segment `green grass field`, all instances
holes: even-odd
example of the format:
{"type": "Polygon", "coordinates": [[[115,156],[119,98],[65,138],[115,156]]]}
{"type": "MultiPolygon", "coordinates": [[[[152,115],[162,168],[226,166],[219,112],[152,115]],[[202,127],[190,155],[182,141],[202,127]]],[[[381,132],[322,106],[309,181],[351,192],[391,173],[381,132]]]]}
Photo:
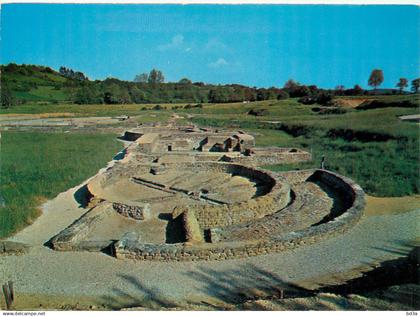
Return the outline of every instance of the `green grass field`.
{"type": "MultiPolygon", "coordinates": [[[[55,113],[73,113],[77,116],[108,116],[129,115],[133,116],[153,112],[161,113],[168,112],[164,110],[158,111],[153,111],[152,108],[157,104],[111,104],[113,105],[105,104],[84,105],[68,104],[45,104],[29,103],[6,109],[0,109],[0,114],[32,114],[55,113]]],[[[177,106],[185,106],[185,104],[159,104],[169,110],[177,106]]]]}
{"type": "Polygon", "coordinates": [[[6,207],[0,207],[0,238],[7,236],[25,226],[39,214],[38,208],[43,200],[52,198],[58,194],[80,183],[97,172],[101,168],[123,147],[116,139],[116,135],[106,134],[66,133],[13,132],[2,132],[0,157],[1,161],[0,186],[0,193],[5,201],[6,207]]]}
{"type": "Polygon", "coordinates": [[[419,160],[419,146],[418,127],[417,123],[402,122],[397,116],[420,113],[418,108],[401,108],[395,107],[366,110],[359,110],[349,109],[346,113],[337,115],[319,115],[310,109],[314,106],[298,104],[295,100],[269,101],[247,104],[217,105],[209,105],[201,109],[194,109],[190,112],[195,113],[194,122],[203,126],[238,127],[248,130],[256,135],[257,146],[300,147],[311,152],[314,158],[312,162],[293,165],[279,165],[266,167],[276,171],[318,167],[322,156],[326,156],[327,168],[352,178],[362,186],[367,193],[377,196],[401,196],[420,193],[420,184],[418,178],[420,165],[419,160]],[[252,108],[265,108],[270,113],[266,116],[256,117],[245,114],[252,108]]]}

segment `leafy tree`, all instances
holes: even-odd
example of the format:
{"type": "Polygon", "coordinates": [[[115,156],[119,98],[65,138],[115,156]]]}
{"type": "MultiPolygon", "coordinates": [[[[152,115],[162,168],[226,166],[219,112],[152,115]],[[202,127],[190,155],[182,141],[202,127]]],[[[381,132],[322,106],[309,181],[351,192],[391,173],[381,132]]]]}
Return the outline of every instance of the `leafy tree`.
{"type": "Polygon", "coordinates": [[[218,96],[217,95],[217,91],[215,89],[211,89],[209,92],[208,97],[209,102],[212,103],[216,103],[217,101],[218,96]]]}
{"type": "Polygon", "coordinates": [[[54,70],[53,69],[49,67],[45,67],[44,71],[48,73],[54,73],[54,70]]]}
{"type": "Polygon", "coordinates": [[[368,81],[368,85],[374,87],[375,91],[378,86],[379,86],[383,83],[384,79],[383,71],[380,69],[374,69],[372,71],[368,81]]]}
{"type": "Polygon", "coordinates": [[[212,89],[210,90],[208,96],[208,101],[211,103],[221,103],[228,102],[229,100],[225,89],[220,88],[222,87],[218,87],[214,89],[212,89]]]}
{"type": "Polygon", "coordinates": [[[19,70],[19,66],[17,64],[13,63],[9,63],[9,64],[5,66],[5,71],[12,73],[14,73],[18,71],[19,70]]]}
{"type": "Polygon", "coordinates": [[[318,89],[316,85],[306,86],[307,85],[302,85],[292,79],[289,79],[284,85],[284,90],[289,93],[290,97],[301,97],[308,96],[318,91],[318,89]]]}
{"type": "Polygon", "coordinates": [[[363,95],[365,91],[360,85],[356,84],[353,88],[345,90],[344,94],[347,95],[352,96],[363,95]]]}
{"type": "Polygon", "coordinates": [[[356,84],[353,89],[354,90],[354,94],[357,95],[362,95],[364,92],[364,90],[360,85],[356,84]]]}
{"type": "Polygon", "coordinates": [[[92,85],[82,85],[76,92],[74,96],[74,102],[77,104],[95,104],[102,103],[102,100],[99,92],[96,86],[92,85]]]}
{"type": "Polygon", "coordinates": [[[420,78],[418,78],[411,81],[411,90],[415,93],[417,93],[419,89],[420,85],[420,78]]]}
{"type": "Polygon", "coordinates": [[[187,85],[189,84],[192,84],[192,81],[187,78],[183,78],[177,83],[187,85]]]}
{"type": "Polygon", "coordinates": [[[408,80],[405,78],[400,78],[398,84],[397,82],[396,87],[398,87],[400,91],[400,94],[402,94],[402,92],[408,85],[408,80]]]}
{"type": "Polygon", "coordinates": [[[293,90],[297,88],[300,84],[292,79],[289,79],[284,85],[284,89],[289,90],[293,90]]]}
{"type": "Polygon", "coordinates": [[[338,95],[343,95],[345,90],[345,89],[344,85],[337,85],[335,88],[335,94],[338,95]]]}
{"type": "Polygon", "coordinates": [[[146,99],[144,92],[140,90],[136,85],[133,86],[129,88],[129,92],[132,102],[137,103],[144,103],[146,99]]]}
{"type": "Polygon", "coordinates": [[[289,94],[288,92],[284,90],[280,90],[280,91],[277,97],[278,100],[282,100],[287,99],[289,98],[289,94]]]}
{"type": "Polygon", "coordinates": [[[249,101],[255,101],[256,99],[256,93],[255,89],[246,87],[244,89],[244,100],[249,101]]]}
{"type": "Polygon", "coordinates": [[[164,78],[163,74],[160,70],[154,69],[152,69],[149,74],[148,81],[149,83],[153,84],[162,83],[164,82],[164,78]]]}
{"type": "Polygon", "coordinates": [[[134,79],[134,82],[139,83],[147,83],[149,78],[149,75],[146,73],[141,73],[143,74],[136,75],[134,79]]]}
{"type": "Polygon", "coordinates": [[[130,95],[129,95],[127,90],[115,83],[109,84],[106,88],[104,95],[104,103],[109,104],[126,104],[131,102],[131,100],[130,95]]]}
{"type": "Polygon", "coordinates": [[[15,99],[12,93],[12,92],[8,86],[9,85],[3,84],[2,84],[0,88],[1,90],[1,106],[4,108],[8,108],[15,104],[15,99]]]}
{"type": "Polygon", "coordinates": [[[327,105],[331,102],[332,98],[332,97],[330,93],[325,91],[321,91],[317,96],[316,99],[316,103],[323,105],[327,105]]]}
{"type": "Polygon", "coordinates": [[[264,100],[268,100],[277,99],[278,93],[273,88],[267,89],[262,88],[257,90],[257,95],[256,97],[258,101],[264,100]]]}
{"type": "Polygon", "coordinates": [[[81,81],[85,81],[90,80],[81,72],[72,70],[72,69],[61,66],[59,69],[59,73],[64,76],[68,78],[77,80],[81,81]]]}
{"type": "Polygon", "coordinates": [[[82,81],[88,80],[88,79],[82,72],[76,71],[78,72],[74,72],[74,79],[82,81]]]}
{"type": "Polygon", "coordinates": [[[294,92],[290,92],[291,96],[297,97],[308,96],[312,93],[308,86],[304,85],[300,85],[302,86],[298,86],[296,90],[294,92]]]}

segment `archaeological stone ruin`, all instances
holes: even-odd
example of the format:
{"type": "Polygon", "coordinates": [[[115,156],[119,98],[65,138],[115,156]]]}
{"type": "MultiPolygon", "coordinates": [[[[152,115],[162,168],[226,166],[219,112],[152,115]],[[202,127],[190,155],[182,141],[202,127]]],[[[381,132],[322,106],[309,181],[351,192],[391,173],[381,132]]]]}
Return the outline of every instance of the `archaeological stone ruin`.
{"type": "Polygon", "coordinates": [[[361,218],[364,207],[364,193],[360,186],[349,179],[333,172],[321,169],[283,172],[272,172],[261,168],[268,165],[311,161],[311,154],[298,148],[256,147],[254,137],[243,131],[209,129],[192,126],[147,126],[126,131],[122,138],[130,143],[124,151],[124,157],[88,182],[86,189],[89,198],[88,211],[71,225],[51,239],[52,248],[59,251],[104,251],[118,258],[167,261],[202,260],[220,260],[253,256],[291,249],[338,235],[353,226],[361,218]]]}

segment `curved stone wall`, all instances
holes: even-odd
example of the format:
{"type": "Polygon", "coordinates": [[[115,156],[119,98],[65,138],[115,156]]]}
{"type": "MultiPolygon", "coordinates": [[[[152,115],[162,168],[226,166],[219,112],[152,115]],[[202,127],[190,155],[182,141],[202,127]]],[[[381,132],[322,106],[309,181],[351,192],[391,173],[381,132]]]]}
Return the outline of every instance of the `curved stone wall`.
{"type": "MultiPolygon", "coordinates": [[[[221,205],[208,205],[197,206],[192,209],[199,224],[202,229],[209,229],[215,227],[221,227],[235,224],[259,218],[275,212],[284,207],[290,202],[290,188],[288,184],[275,180],[275,176],[271,172],[237,164],[214,162],[201,162],[199,163],[187,163],[177,164],[177,168],[184,170],[186,169],[199,171],[212,171],[232,174],[241,176],[251,179],[260,185],[260,190],[259,195],[252,199],[243,202],[221,205]]],[[[103,194],[103,188],[115,182],[117,178],[128,177],[125,173],[132,168],[117,166],[90,181],[87,185],[88,192],[96,199],[100,201],[106,201],[107,199],[103,194]]],[[[114,208],[122,214],[129,217],[141,219],[143,210],[128,203],[109,201],[116,205],[114,208]]],[[[137,172],[141,174],[151,167],[148,165],[137,166],[137,172]]],[[[179,214],[172,214],[175,217],[179,214]]]]}
{"type": "MultiPolygon", "coordinates": [[[[141,260],[179,261],[190,260],[221,260],[235,258],[240,258],[281,251],[294,248],[302,245],[315,243],[328,237],[342,233],[357,223],[363,214],[364,204],[364,193],[360,186],[347,178],[331,172],[323,170],[313,170],[312,175],[318,181],[340,194],[345,195],[343,198],[346,202],[346,208],[342,214],[336,214],[326,222],[303,229],[291,232],[281,236],[270,236],[270,238],[263,240],[256,239],[240,242],[228,242],[196,244],[164,244],[160,245],[152,244],[143,244],[137,241],[128,241],[122,240],[114,245],[116,258],[127,258],[141,260]]],[[[309,171],[302,172],[307,176],[309,171]]]]}

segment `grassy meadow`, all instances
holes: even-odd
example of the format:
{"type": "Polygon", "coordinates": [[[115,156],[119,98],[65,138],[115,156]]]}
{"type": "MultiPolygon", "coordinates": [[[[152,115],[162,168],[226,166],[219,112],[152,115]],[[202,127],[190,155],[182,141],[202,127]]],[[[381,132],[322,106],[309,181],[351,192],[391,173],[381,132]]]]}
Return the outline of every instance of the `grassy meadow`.
{"type": "MultiPolygon", "coordinates": [[[[107,116],[130,115],[132,116],[137,115],[146,114],[152,112],[165,112],[163,111],[154,111],[153,108],[157,104],[115,104],[111,105],[107,104],[89,104],[83,105],[60,103],[62,104],[40,103],[29,103],[5,109],[0,109],[0,114],[33,114],[56,113],[72,113],[75,117],[98,116],[107,116]],[[143,112],[147,111],[147,113],[143,112]]],[[[167,109],[171,109],[178,106],[185,106],[186,104],[179,105],[175,104],[158,104],[167,109]]]]}
{"type": "Polygon", "coordinates": [[[0,238],[7,236],[31,222],[39,213],[39,207],[42,202],[80,183],[97,172],[101,168],[122,148],[122,144],[116,141],[115,135],[105,134],[71,133],[8,132],[1,132],[0,171],[0,192],[5,202],[5,207],[0,207],[0,238]]]}
{"type": "Polygon", "coordinates": [[[419,151],[418,124],[410,122],[402,122],[397,116],[418,113],[418,108],[402,108],[394,107],[366,110],[349,109],[343,114],[320,115],[310,110],[315,106],[299,104],[294,100],[278,101],[228,105],[210,105],[200,109],[194,109],[195,116],[192,121],[201,125],[225,127],[238,127],[249,131],[256,135],[257,146],[299,147],[311,152],[314,158],[312,162],[299,164],[267,166],[269,169],[278,171],[319,167],[321,157],[325,155],[327,168],[352,178],[361,185],[368,194],[379,196],[401,196],[420,193],[420,185],[418,177],[419,171],[419,151]],[[268,115],[257,117],[247,115],[248,110],[262,107],[268,111],[268,115]]]}

